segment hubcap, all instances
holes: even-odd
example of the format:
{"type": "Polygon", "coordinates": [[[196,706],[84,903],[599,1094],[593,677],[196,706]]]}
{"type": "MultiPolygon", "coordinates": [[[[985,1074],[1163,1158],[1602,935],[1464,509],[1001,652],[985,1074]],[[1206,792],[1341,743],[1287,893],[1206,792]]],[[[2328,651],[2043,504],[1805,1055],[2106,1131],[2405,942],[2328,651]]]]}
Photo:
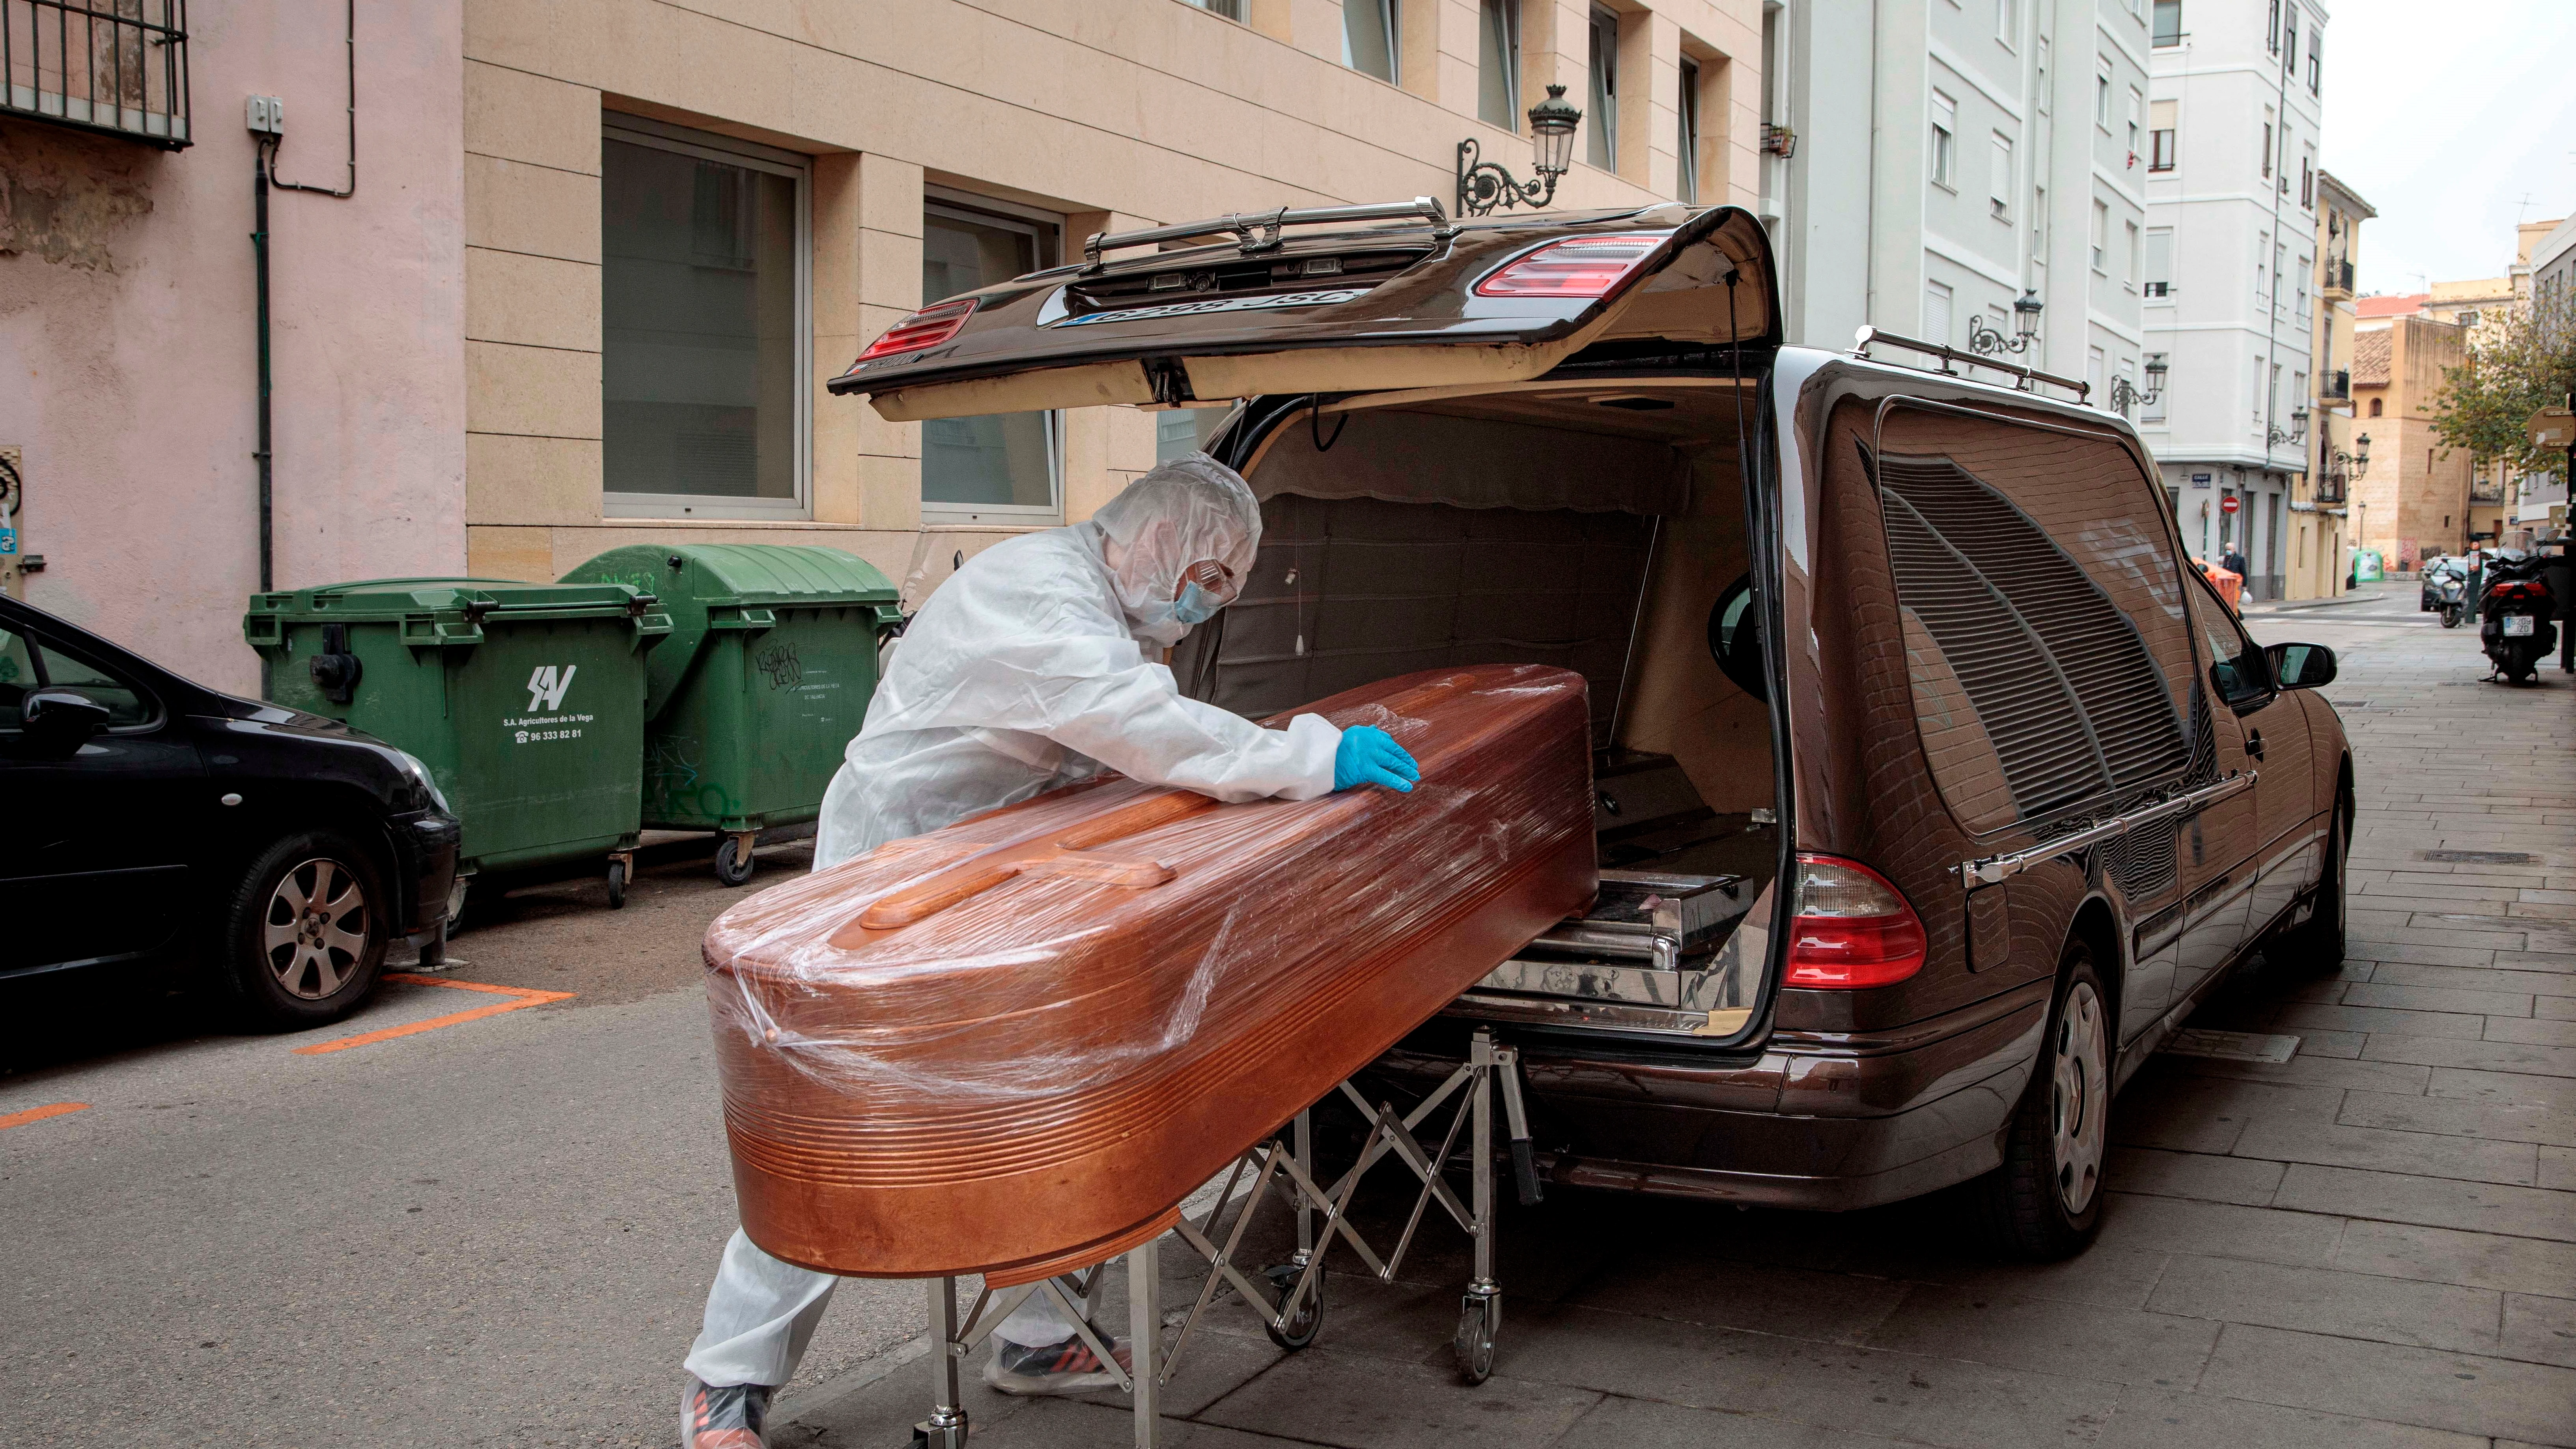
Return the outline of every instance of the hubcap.
{"type": "Polygon", "coordinates": [[[2057,1191],[2069,1214],[2080,1214],[2088,1208],[2098,1188],[2106,1138],[2108,1091],[2106,1038],[2099,995],[2090,982],[2077,981],[2067,997],[2054,1042],[2052,1107],[2057,1191]]]}
{"type": "Polygon", "coordinates": [[[263,921],[262,949],[267,965],[283,990],[299,999],[316,1000],[332,996],[355,971],[366,950],[370,929],[367,899],[357,876],[335,860],[320,857],[297,865],[283,875],[268,904],[263,921]]]}

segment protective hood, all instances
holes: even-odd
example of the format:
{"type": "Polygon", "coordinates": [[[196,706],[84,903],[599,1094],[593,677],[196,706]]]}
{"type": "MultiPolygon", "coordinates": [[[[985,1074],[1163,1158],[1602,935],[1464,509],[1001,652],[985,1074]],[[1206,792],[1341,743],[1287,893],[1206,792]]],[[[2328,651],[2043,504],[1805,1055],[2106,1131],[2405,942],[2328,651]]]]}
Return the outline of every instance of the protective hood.
{"type": "Polygon", "coordinates": [[[1174,611],[1185,571],[1207,560],[1221,565],[1227,578],[1207,588],[1219,606],[1232,600],[1252,565],[1261,532],[1259,505],[1245,479],[1203,452],[1158,464],[1097,511],[1093,519],[1117,596],[1139,640],[1168,648],[1187,633],[1189,626],[1174,611]]]}

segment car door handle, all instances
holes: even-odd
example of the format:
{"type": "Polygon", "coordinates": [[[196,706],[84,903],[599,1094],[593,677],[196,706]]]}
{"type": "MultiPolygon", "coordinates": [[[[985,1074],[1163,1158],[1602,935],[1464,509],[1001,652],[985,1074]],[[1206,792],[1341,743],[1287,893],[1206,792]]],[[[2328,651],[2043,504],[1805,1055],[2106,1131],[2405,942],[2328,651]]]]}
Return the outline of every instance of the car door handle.
{"type": "Polygon", "coordinates": [[[2255,760],[2262,760],[2264,756],[2264,744],[2260,729],[2249,732],[2245,747],[2248,755],[2255,760]]]}

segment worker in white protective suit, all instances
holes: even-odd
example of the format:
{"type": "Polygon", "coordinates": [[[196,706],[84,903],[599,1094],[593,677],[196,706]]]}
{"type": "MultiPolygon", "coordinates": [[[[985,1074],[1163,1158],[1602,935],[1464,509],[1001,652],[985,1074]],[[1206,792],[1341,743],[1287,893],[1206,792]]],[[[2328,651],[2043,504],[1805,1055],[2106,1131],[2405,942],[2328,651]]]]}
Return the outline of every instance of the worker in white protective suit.
{"type": "MultiPolygon", "coordinates": [[[[822,805],[813,868],[820,870],[897,840],[1108,770],[1237,802],[1274,797],[1302,801],[1364,784],[1409,792],[1419,775],[1414,760],[1383,731],[1299,715],[1281,732],[1180,694],[1162,654],[1236,596],[1253,563],[1260,530],[1258,504],[1242,477],[1203,454],[1157,465],[1084,523],[1015,537],[970,560],[926,602],[907,629],[822,805]]],[[[775,1260],[737,1230],[726,1247],[691,1354],[683,1423],[686,1449],[757,1449],[771,1393],[791,1377],[838,1279],[775,1260]]],[[[996,1389],[1021,1394],[1084,1392],[1116,1382],[1048,1295],[1036,1294],[999,1326],[984,1376],[996,1389]]]]}

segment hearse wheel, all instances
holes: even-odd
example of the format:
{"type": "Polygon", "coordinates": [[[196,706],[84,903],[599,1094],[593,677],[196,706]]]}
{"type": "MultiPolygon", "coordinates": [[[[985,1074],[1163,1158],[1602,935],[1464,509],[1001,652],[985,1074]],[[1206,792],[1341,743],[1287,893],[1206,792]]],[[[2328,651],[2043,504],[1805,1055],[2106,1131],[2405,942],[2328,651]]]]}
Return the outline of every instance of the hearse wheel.
{"type": "Polygon", "coordinates": [[[1977,1183],[1986,1224],[1999,1249],[2012,1256],[2043,1262],[2065,1258],[2083,1250],[2098,1228],[2107,1135],[2111,1027],[2104,992],[2088,947],[2076,941],[2067,948],[2037,1070],[2007,1129],[2003,1164],[1977,1183]]]}

